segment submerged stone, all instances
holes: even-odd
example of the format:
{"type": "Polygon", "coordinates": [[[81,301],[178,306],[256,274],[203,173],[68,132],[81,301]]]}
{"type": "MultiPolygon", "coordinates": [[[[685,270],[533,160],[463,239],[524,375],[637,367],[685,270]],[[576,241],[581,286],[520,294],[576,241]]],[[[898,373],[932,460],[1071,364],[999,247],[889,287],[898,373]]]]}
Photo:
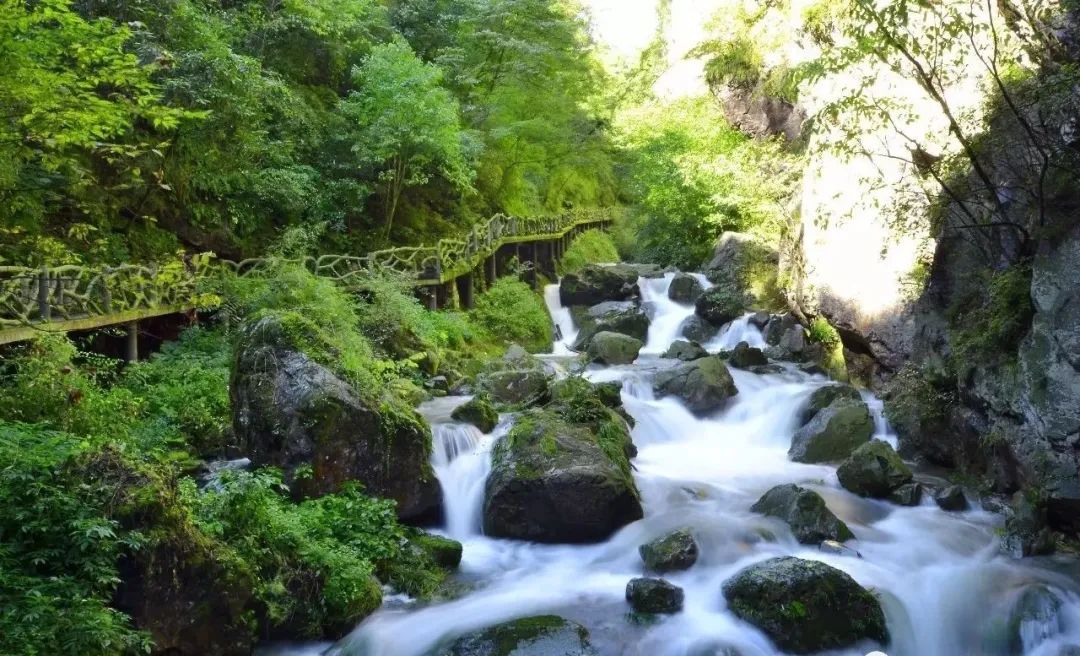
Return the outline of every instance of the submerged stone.
{"type": "Polygon", "coordinates": [[[764,366],[769,364],[768,359],[760,349],[752,347],[745,341],[737,344],[730,356],[730,362],[732,366],[741,369],[748,369],[759,366],[764,366]]]}
{"type": "Polygon", "coordinates": [[[772,487],[751,507],[751,511],[783,520],[789,525],[794,536],[802,544],[819,544],[825,540],[845,541],[854,537],[847,525],[836,517],[827,507],[822,497],[816,492],[791,484],[772,487]]]}
{"type": "Polygon", "coordinates": [[[888,497],[888,500],[898,505],[905,506],[918,506],[921,502],[923,492],[923,488],[921,484],[917,483],[908,483],[899,487],[891,492],[888,497]]]}
{"type": "Polygon", "coordinates": [[[730,373],[721,358],[717,356],[710,356],[658,372],[654,380],[654,389],[660,397],[674,396],[680,399],[691,412],[700,415],[707,414],[721,408],[731,396],[735,396],[738,392],[730,373]]]}
{"type": "Polygon", "coordinates": [[[435,652],[435,656],[596,656],[597,652],[590,644],[588,631],[578,623],[554,615],[545,615],[518,619],[500,624],[462,636],[449,645],[435,652]]]}
{"type": "Polygon", "coordinates": [[[647,569],[661,573],[688,569],[696,563],[699,553],[698,545],[691,534],[686,530],[677,530],[639,547],[639,553],[647,569]]]}

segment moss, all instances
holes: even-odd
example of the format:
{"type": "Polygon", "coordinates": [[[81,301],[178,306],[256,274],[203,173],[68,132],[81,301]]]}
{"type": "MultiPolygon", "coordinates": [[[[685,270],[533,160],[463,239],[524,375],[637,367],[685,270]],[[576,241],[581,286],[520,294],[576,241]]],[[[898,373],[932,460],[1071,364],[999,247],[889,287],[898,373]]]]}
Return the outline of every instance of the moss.
{"type": "Polygon", "coordinates": [[[559,263],[559,274],[575,273],[585,266],[591,264],[619,262],[619,253],[612,238],[607,234],[599,230],[588,230],[575,238],[559,263]]]}
{"type": "Polygon", "coordinates": [[[486,395],[479,395],[454,409],[450,417],[456,421],[473,424],[483,433],[489,433],[495,428],[499,420],[498,413],[486,395]]]}
{"type": "Polygon", "coordinates": [[[811,341],[820,344],[823,350],[820,363],[833,379],[846,382],[849,378],[842,340],[838,331],[823,317],[818,316],[812,320],[809,327],[809,336],[811,341]]]}
{"type": "Polygon", "coordinates": [[[959,300],[949,309],[950,329],[949,337],[954,357],[959,362],[987,362],[1008,363],[1016,360],[1019,344],[1030,327],[1034,312],[1030,294],[1032,272],[1030,266],[1019,264],[989,275],[985,289],[959,300]]]}

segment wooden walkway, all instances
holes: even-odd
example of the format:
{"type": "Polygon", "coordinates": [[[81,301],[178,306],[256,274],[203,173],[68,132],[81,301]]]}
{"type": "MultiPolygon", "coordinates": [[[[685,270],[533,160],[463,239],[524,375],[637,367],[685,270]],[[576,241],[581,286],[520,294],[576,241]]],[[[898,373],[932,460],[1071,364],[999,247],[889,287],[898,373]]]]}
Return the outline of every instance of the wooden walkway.
{"type": "MultiPolygon", "coordinates": [[[[112,267],[89,267],[74,265],[35,268],[0,266],[0,344],[26,340],[45,332],[60,333],[114,326],[129,327],[129,357],[137,355],[137,322],[142,319],[196,310],[218,286],[213,283],[223,275],[259,275],[271,260],[259,258],[233,262],[205,253],[159,266],[126,264],[112,267]]],[[[498,277],[507,274],[515,257],[535,286],[538,272],[553,277],[556,265],[574,235],[592,227],[606,227],[614,218],[613,209],[580,210],[554,217],[528,218],[498,215],[472,229],[463,239],[443,239],[435,245],[386,249],[362,256],[330,255],[303,258],[302,263],[316,275],[328,277],[346,286],[359,286],[368,275],[390,272],[414,278],[419,293],[431,309],[457,305],[471,308],[474,289],[488,287],[498,277]]]]}

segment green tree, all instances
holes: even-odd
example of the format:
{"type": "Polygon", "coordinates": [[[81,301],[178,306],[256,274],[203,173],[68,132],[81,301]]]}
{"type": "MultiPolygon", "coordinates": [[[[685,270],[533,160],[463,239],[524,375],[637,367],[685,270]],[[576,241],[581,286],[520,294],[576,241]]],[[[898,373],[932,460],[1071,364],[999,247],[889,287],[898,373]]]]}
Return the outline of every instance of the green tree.
{"type": "Polygon", "coordinates": [[[382,195],[385,237],[389,238],[402,192],[406,188],[427,183],[434,174],[440,175],[460,190],[469,189],[472,173],[463,144],[464,134],[460,125],[458,104],[449,91],[440,85],[444,75],[438,67],[421,61],[406,42],[394,41],[374,48],[356,73],[358,90],[352,93],[346,102],[345,113],[355,117],[359,124],[354,150],[362,161],[377,168],[382,195]]]}

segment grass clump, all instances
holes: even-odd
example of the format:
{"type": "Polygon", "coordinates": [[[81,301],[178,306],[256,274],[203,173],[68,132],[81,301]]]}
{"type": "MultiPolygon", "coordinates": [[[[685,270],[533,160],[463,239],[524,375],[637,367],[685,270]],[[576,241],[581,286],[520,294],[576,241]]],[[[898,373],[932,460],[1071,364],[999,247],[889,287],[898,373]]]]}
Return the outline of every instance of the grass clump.
{"type": "Polygon", "coordinates": [[[560,275],[577,272],[585,266],[591,264],[619,262],[620,258],[618,250],[611,236],[600,230],[592,229],[585,232],[575,238],[564,255],[560,264],[560,275]]]}
{"type": "Polygon", "coordinates": [[[518,343],[531,353],[550,351],[553,340],[553,323],[543,299],[526,284],[510,277],[505,277],[496,281],[492,287],[476,298],[475,307],[469,314],[470,318],[493,339],[505,343],[518,343]]]}

